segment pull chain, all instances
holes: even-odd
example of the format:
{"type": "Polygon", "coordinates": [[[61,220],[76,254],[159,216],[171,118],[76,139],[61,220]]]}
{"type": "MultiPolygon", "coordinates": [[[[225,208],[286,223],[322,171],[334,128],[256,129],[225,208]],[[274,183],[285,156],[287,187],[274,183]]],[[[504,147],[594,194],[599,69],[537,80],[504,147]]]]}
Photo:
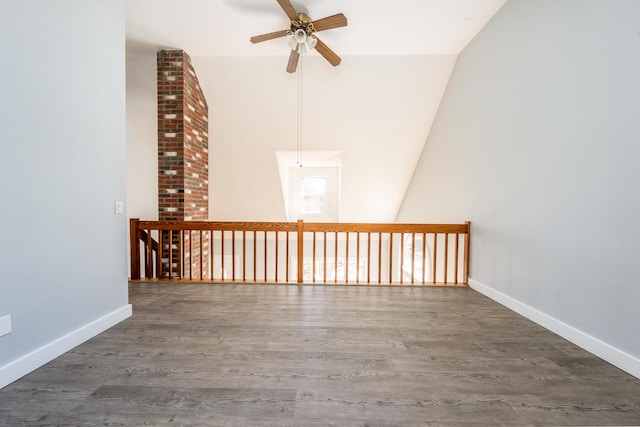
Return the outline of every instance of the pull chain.
{"type": "Polygon", "coordinates": [[[301,155],[302,147],[302,54],[299,58],[298,69],[298,84],[297,91],[298,89],[297,106],[298,111],[297,130],[297,165],[302,168],[302,153],[301,155]]]}

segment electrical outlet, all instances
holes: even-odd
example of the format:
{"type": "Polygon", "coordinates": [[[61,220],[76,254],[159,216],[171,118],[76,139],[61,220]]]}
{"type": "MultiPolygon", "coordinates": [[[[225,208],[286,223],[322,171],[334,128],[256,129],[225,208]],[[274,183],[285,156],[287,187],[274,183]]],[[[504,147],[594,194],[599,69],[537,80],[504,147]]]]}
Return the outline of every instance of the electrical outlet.
{"type": "Polygon", "coordinates": [[[121,201],[116,201],[115,204],[115,214],[121,215],[124,213],[124,209],[123,202],[121,201]]]}
{"type": "Polygon", "coordinates": [[[1,337],[8,334],[12,332],[11,316],[9,315],[5,315],[7,316],[0,317],[0,337],[1,337]]]}

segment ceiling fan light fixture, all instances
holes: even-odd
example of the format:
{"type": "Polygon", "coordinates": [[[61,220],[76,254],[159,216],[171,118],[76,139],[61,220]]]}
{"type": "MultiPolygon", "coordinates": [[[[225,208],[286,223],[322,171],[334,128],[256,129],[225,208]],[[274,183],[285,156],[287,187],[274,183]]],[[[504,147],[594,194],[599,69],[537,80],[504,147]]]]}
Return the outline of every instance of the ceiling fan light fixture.
{"type": "Polygon", "coordinates": [[[288,44],[291,50],[296,50],[298,45],[297,41],[295,40],[295,36],[292,35],[288,40],[288,44]]]}
{"type": "Polygon", "coordinates": [[[307,39],[307,34],[305,30],[301,28],[297,29],[294,33],[294,38],[297,44],[304,44],[307,39]]]}
{"type": "Polygon", "coordinates": [[[305,53],[311,50],[315,50],[334,67],[340,64],[341,58],[319,39],[314,36],[316,32],[348,26],[347,19],[342,13],[329,16],[313,21],[309,17],[306,12],[298,12],[291,3],[291,0],[276,0],[279,5],[291,21],[289,29],[282,30],[251,37],[250,40],[253,43],[258,43],[282,37],[287,37],[287,43],[291,50],[286,71],[291,74],[296,70],[300,54],[305,53]]]}
{"type": "Polygon", "coordinates": [[[315,37],[311,36],[308,36],[306,40],[306,45],[309,50],[314,50],[317,43],[317,39],[315,37]]]}

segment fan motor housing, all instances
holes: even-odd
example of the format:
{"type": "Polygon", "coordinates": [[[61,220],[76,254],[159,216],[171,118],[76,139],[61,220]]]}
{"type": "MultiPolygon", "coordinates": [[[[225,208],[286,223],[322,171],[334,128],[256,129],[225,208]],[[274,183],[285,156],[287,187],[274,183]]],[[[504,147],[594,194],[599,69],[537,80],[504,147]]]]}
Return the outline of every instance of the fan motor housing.
{"type": "Polygon", "coordinates": [[[306,33],[307,37],[316,31],[311,20],[307,15],[303,13],[299,13],[298,18],[300,19],[291,21],[291,32],[295,35],[298,30],[302,30],[306,33]]]}

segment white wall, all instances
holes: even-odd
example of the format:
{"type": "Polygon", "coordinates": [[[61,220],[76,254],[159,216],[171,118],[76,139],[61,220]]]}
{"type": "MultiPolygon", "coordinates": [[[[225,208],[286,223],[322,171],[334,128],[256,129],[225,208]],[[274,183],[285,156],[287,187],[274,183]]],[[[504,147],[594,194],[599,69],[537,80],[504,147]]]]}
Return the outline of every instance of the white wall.
{"type": "MultiPolygon", "coordinates": [[[[338,68],[333,68],[317,55],[302,57],[303,150],[344,151],[339,221],[382,222],[393,221],[398,210],[455,61],[454,56],[406,57],[346,57],[338,68]]],[[[276,156],[277,151],[297,150],[297,75],[285,73],[287,57],[249,58],[191,58],[209,105],[210,123],[210,219],[215,220],[232,220],[287,221],[276,156]]],[[[129,58],[127,63],[128,137],[129,151],[128,182],[130,214],[143,218],[156,217],[157,197],[156,171],[155,142],[155,75],[150,58],[129,58]]]]}
{"type": "Polygon", "coordinates": [[[510,0],[459,57],[399,219],[422,221],[447,218],[472,221],[471,276],[475,287],[551,327],[638,376],[640,372],[640,287],[636,285],[640,271],[640,169],[636,166],[640,155],[640,109],[637,104],[640,97],[640,2],[629,0],[602,1],[510,0]],[[442,197],[446,190],[453,194],[442,197]]]}
{"type": "MultiPolygon", "coordinates": [[[[344,155],[339,221],[386,222],[394,220],[438,106],[455,60],[454,56],[414,57],[348,57],[336,68],[329,66],[323,58],[316,55],[302,57],[302,150],[317,150],[342,151],[344,155]]],[[[297,75],[285,74],[286,58],[268,57],[264,58],[195,58],[194,63],[210,106],[210,194],[212,218],[226,220],[250,220],[285,221],[286,215],[277,166],[276,150],[296,150],[297,114],[297,75]]]]}
{"type": "Polygon", "coordinates": [[[157,104],[156,57],[154,52],[146,52],[141,54],[127,56],[126,63],[126,98],[127,122],[126,126],[127,168],[127,213],[129,218],[137,218],[149,220],[158,220],[158,181],[157,104]]]}
{"type": "Polygon", "coordinates": [[[0,164],[3,203],[0,215],[2,241],[0,293],[0,316],[11,315],[13,332],[0,338],[0,388],[128,316],[132,310],[128,304],[126,268],[126,216],[114,214],[114,200],[125,201],[125,95],[124,1],[84,0],[24,0],[0,2],[0,48],[3,60],[0,82],[0,126],[2,130],[0,164]]]}
{"type": "MultiPolygon", "coordinates": [[[[157,82],[156,78],[157,68],[155,52],[139,52],[131,55],[128,50],[126,60],[126,156],[127,160],[126,175],[127,210],[127,219],[136,218],[147,220],[157,220],[159,216],[158,209],[158,167],[157,118],[157,82]]],[[[130,257],[128,256],[127,267],[128,277],[131,277],[130,266],[130,257]]],[[[127,239],[127,254],[130,254],[130,243],[127,239]]]]}

